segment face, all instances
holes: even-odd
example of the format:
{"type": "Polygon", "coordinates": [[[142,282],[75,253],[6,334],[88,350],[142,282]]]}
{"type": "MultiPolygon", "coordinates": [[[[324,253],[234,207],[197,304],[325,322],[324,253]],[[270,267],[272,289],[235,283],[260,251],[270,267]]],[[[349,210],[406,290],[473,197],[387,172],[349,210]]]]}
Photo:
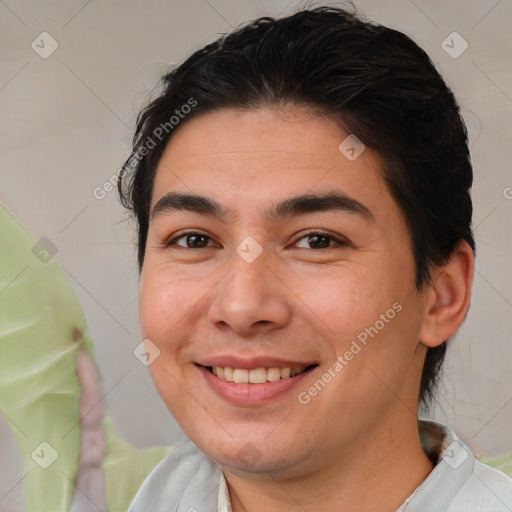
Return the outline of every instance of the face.
{"type": "Polygon", "coordinates": [[[355,160],[351,151],[343,153],[338,147],[349,135],[333,122],[294,110],[278,113],[264,108],[248,112],[227,109],[194,117],[176,131],[165,150],[155,176],[146,252],[140,280],[140,319],[142,335],[161,351],[149,368],[159,394],[187,436],[204,452],[230,471],[292,475],[338,462],[340,455],[401,420],[414,421],[420,374],[425,352],[418,339],[425,310],[424,296],[415,289],[415,267],[405,220],[381,178],[381,161],[368,147],[355,160]]]}

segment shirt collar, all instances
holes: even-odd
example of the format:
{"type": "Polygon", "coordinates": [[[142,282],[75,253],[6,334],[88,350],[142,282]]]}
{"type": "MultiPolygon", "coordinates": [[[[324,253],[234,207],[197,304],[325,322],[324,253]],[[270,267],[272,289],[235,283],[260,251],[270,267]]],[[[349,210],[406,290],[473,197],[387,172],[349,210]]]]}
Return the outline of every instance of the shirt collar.
{"type": "MultiPolygon", "coordinates": [[[[464,469],[469,468],[472,460],[474,465],[474,456],[467,446],[459,440],[452,430],[438,422],[418,419],[418,432],[423,450],[435,466],[433,470],[428,476],[401,505],[396,512],[402,512],[405,508],[415,497],[425,493],[425,489],[430,485],[432,481],[437,479],[441,471],[446,472],[447,468],[438,464],[442,461],[447,464],[448,468],[457,469],[463,465],[465,461],[469,458],[469,465],[466,464],[464,469]]],[[[220,471],[220,479],[218,495],[218,507],[217,512],[232,512],[231,503],[227,483],[222,471],[220,471]]],[[[459,479],[463,479],[467,477],[467,471],[459,471],[457,475],[459,479]]]]}
{"type": "Polygon", "coordinates": [[[231,503],[230,499],[229,492],[225,478],[222,471],[220,471],[220,480],[218,494],[218,505],[217,512],[232,512],[231,503]]]}

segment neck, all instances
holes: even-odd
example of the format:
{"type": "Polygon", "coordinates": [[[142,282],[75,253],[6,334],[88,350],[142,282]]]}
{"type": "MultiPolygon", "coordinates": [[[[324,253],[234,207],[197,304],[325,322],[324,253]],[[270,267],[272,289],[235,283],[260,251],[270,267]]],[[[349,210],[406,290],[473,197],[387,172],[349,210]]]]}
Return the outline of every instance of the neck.
{"type": "Polygon", "coordinates": [[[356,510],[368,512],[395,512],[404,501],[429,474],[433,466],[421,447],[417,430],[417,418],[411,418],[411,410],[405,410],[401,419],[395,415],[386,425],[380,424],[378,430],[372,431],[349,443],[349,447],[330,459],[330,464],[310,473],[292,477],[280,478],[278,474],[269,474],[267,479],[253,479],[225,472],[231,498],[233,512],[273,512],[277,510],[319,512],[339,511],[341,502],[344,510],[356,510]]]}

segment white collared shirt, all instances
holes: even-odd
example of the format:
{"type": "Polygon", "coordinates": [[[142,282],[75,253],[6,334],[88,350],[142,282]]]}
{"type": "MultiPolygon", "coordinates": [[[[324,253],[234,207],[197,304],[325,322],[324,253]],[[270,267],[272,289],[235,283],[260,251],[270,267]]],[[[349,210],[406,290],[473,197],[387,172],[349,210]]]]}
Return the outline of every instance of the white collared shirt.
{"type": "MultiPolygon", "coordinates": [[[[512,512],[512,478],[478,461],[470,448],[448,428],[436,422],[418,420],[418,431],[423,449],[436,465],[427,477],[402,504],[396,512],[512,512]]],[[[142,484],[127,512],[232,512],[228,487],[219,465],[202,453],[189,439],[185,439],[160,461],[142,484]]]]}
{"type": "MultiPolygon", "coordinates": [[[[471,512],[512,511],[512,480],[508,476],[479,462],[474,456],[473,452],[447,427],[437,422],[418,420],[418,427],[423,449],[437,461],[432,471],[427,477],[400,506],[396,512],[471,512]],[[435,497],[439,504],[433,503],[435,497]]],[[[221,470],[219,487],[217,512],[232,512],[228,486],[221,470]]]]}

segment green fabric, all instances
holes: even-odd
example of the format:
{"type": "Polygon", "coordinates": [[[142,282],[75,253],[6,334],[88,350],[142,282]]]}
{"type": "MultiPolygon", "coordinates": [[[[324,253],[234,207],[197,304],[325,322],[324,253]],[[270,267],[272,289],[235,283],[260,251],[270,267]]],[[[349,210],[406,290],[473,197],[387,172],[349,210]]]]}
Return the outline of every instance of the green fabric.
{"type": "MultiPolygon", "coordinates": [[[[7,420],[18,443],[24,461],[27,512],[64,512],[68,509],[76,477],[80,444],[78,401],[80,391],[74,365],[74,355],[82,345],[93,358],[93,347],[79,302],[66,277],[48,250],[4,207],[0,204],[0,409],[7,420]],[[56,451],[58,457],[48,468],[40,467],[52,461],[56,451]]],[[[165,447],[137,450],[120,440],[107,420],[103,422],[107,438],[107,455],[103,463],[106,478],[108,507],[111,512],[125,510],[147,474],[171,448],[165,447]]]]}
{"type": "Polygon", "coordinates": [[[125,512],[145,478],[164,456],[171,451],[173,447],[157,447],[140,450],[132,447],[117,436],[108,419],[103,423],[107,438],[107,454],[101,466],[105,469],[108,512],[125,512]]]}

